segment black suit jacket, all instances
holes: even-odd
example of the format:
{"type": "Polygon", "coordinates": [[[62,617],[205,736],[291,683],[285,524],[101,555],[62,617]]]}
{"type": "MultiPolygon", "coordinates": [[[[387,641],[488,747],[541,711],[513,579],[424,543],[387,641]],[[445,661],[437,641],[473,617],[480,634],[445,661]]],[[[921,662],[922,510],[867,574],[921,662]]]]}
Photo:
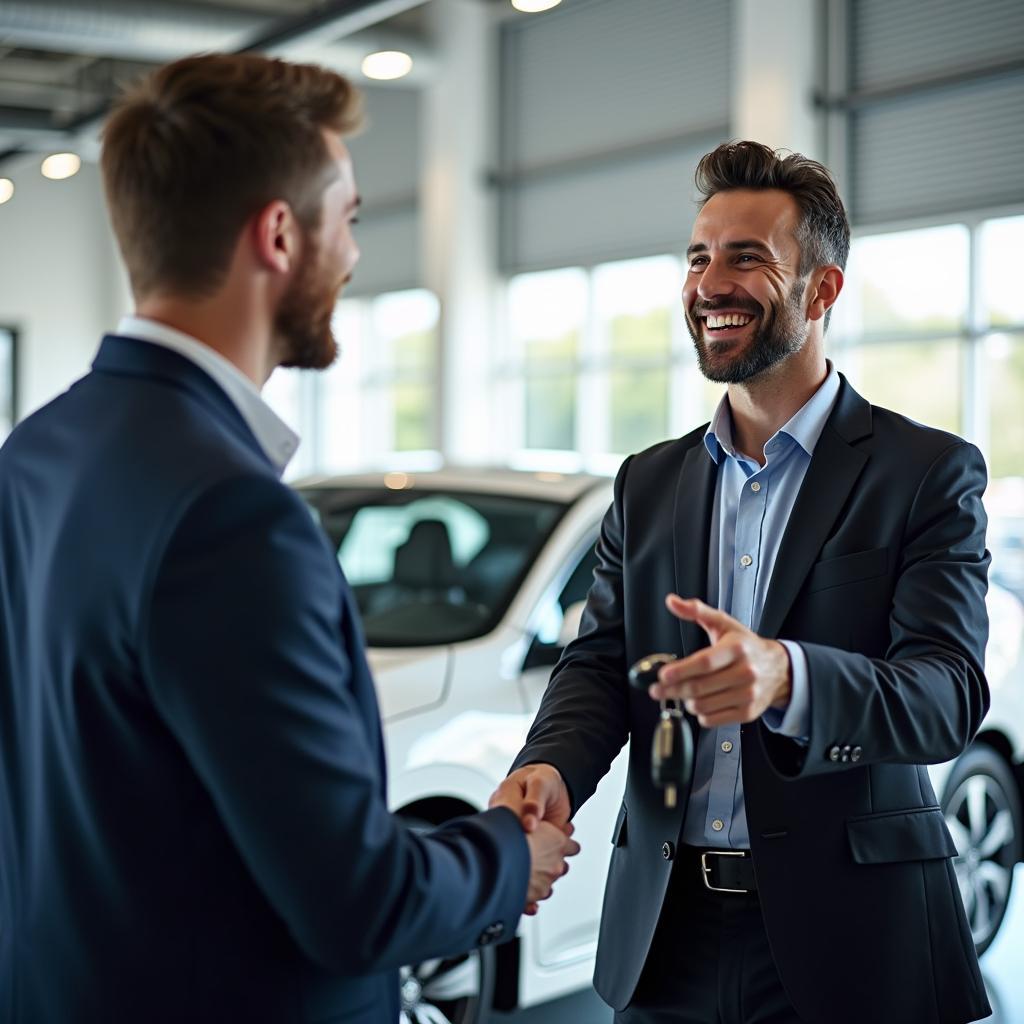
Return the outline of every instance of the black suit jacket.
{"type": "MultiPolygon", "coordinates": [[[[970,743],[989,705],[982,660],[987,639],[984,462],[973,445],[870,405],[845,382],[815,451],[781,544],[758,632],[800,642],[807,656],[811,699],[810,743],[803,747],[756,722],[742,727],[742,772],[752,854],[767,931],[784,985],[799,1013],[809,1022],[896,1024],[967,1021],[990,1012],[950,859],[955,852],[924,765],[953,758],[970,743]]],[[[525,747],[514,765],[546,761],[559,768],[577,808],[590,794],[627,738],[632,740],[626,793],[615,827],[595,979],[604,999],[620,1010],[631,1000],[659,917],[672,863],[663,856],[664,844],[677,844],[688,795],[671,811],[650,781],[650,747],[658,706],[626,684],[627,666],[652,651],[692,652],[707,642],[698,626],[677,621],[664,609],[664,595],[705,596],[716,469],[704,446],[702,429],[626,460],[598,541],[599,564],[578,639],[568,646],[552,678],[525,747]]]]}
{"type": "Polygon", "coordinates": [[[353,602],[332,551],[301,500],[280,481],[237,410],[210,377],[178,354],[141,341],[108,336],[89,375],[17,428],[0,451],[0,1021],[27,1024],[160,1024],[326,1022],[396,1024],[398,965],[464,950],[514,932],[525,898],[529,859],[521,827],[511,811],[489,812],[424,836],[406,830],[388,813],[378,709],[353,602]]]}

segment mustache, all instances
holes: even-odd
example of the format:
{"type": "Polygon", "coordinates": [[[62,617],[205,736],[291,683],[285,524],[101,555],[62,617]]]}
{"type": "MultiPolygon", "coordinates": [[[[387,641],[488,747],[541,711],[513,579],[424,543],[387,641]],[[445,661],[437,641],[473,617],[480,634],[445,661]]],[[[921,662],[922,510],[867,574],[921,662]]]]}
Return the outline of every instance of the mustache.
{"type": "Polygon", "coordinates": [[[691,308],[691,316],[698,317],[724,309],[732,311],[743,311],[758,317],[763,311],[763,307],[752,300],[722,300],[697,301],[691,308]]]}

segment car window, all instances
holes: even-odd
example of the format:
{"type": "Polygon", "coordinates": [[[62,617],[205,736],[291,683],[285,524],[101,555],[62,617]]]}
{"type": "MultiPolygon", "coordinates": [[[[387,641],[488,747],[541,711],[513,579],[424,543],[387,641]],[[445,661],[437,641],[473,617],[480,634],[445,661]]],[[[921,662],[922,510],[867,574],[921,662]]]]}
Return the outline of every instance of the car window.
{"type": "Polygon", "coordinates": [[[593,540],[579,556],[557,598],[549,596],[543,601],[536,615],[536,642],[544,646],[561,646],[559,642],[565,621],[565,613],[575,605],[585,600],[593,579],[594,570],[597,564],[597,557],[593,540]]]}
{"type": "Polygon", "coordinates": [[[498,495],[335,488],[299,489],[326,533],[357,599],[369,645],[397,647],[449,643],[482,635],[496,625],[566,506],[559,503],[498,495]]]}

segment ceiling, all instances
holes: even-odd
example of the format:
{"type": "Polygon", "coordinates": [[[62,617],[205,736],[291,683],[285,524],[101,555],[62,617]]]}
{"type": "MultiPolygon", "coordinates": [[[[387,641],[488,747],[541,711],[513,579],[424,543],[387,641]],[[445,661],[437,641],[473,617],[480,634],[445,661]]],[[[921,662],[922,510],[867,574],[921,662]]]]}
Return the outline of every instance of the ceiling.
{"type": "Polygon", "coordinates": [[[375,49],[403,49],[413,54],[415,75],[404,81],[408,86],[430,71],[431,59],[424,0],[0,0],[0,162],[25,153],[75,145],[85,149],[121,86],[159,64],[199,50],[255,50],[322,63],[358,77],[361,58],[375,49]]]}

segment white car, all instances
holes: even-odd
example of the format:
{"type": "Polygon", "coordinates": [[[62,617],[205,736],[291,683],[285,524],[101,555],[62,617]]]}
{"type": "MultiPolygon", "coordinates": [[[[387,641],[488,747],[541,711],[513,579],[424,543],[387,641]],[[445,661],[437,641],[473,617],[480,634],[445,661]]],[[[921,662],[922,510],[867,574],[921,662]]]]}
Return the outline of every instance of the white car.
{"type": "MultiPolygon", "coordinates": [[[[480,810],[520,749],[563,645],[575,635],[595,562],[594,541],[611,497],[611,481],[603,477],[494,470],[451,470],[411,475],[403,473],[310,479],[298,485],[336,550],[360,606],[385,727],[392,810],[425,827],[480,810]]],[[[411,1024],[480,1024],[492,1007],[505,1010],[536,1004],[578,990],[591,982],[612,827],[625,782],[625,750],[574,820],[582,851],[537,916],[523,919],[515,941],[448,960],[412,965],[403,972],[404,1019],[411,1024]]],[[[975,744],[953,763],[935,767],[933,777],[959,852],[956,866],[976,942],[982,950],[992,941],[1007,905],[1014,863],[1022,857],[1021,789],[1024,778],[1024,606],[1006,590],[993,586],[988,602],[993,626],[987,661],[994,705],[975,744]]]]}

